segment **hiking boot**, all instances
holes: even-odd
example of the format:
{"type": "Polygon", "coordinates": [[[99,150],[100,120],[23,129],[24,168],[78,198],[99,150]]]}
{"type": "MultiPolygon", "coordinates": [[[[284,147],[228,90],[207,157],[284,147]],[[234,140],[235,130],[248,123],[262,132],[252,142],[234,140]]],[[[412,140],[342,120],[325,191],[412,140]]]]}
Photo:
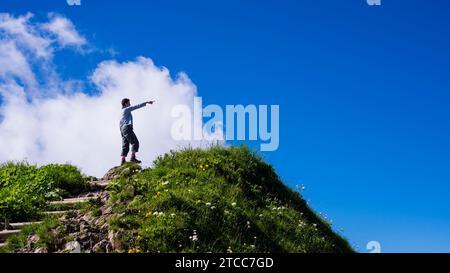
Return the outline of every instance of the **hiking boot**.
{"type": "Polygon", "coordinates": [[[133,156],[130,160],[130,162],[137,163],[138,164],[142,162],[134,157],[133,156]]]}

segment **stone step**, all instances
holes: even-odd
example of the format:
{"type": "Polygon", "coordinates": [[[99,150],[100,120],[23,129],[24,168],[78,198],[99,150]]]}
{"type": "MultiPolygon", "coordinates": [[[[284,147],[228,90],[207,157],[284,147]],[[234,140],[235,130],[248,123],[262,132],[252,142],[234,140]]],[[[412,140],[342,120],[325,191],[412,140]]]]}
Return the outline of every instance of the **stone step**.
{"type": "Polygon", "coordinates": [[[35,224],[39,224],[43,222],[23,222],[21,223],[10,223],[9,225],[12,230],[16,230],[21,229],[25,226],[35,224]]]}
{"type": "Polygon", "coordinates": [[[62,215],[68,212],[70,210],[67,210],[63,211],[49,211],[43,212],[43,214],[48,215],[62,215]]]}
{"type": "Polygon", "coordinates": [[[0,231],[0,242],[3,242],[4,241],[10,236],[20,233],[20,230],[2,230],[4,231],[0,231]]]}
{"type": "Polygon", "coordinates": [[[94,200],[98,198],[95,196],[91,196],[93,197],[85,197],[73,198],[69,198],[62,200],[58,201],[54,201],[50,202],[50,204],[55,205],[68,205],[82,203],[87,202],[90,200],[94,200]]]}
{"type": "Polygon", "coordinates": [[[108,184],[109,186],[110,180],[99,180],[97,181],[93,181],[89,183],[91,187],[91,188],[96,189],[101,189],[101,190],[105,189],[108,184]]]}

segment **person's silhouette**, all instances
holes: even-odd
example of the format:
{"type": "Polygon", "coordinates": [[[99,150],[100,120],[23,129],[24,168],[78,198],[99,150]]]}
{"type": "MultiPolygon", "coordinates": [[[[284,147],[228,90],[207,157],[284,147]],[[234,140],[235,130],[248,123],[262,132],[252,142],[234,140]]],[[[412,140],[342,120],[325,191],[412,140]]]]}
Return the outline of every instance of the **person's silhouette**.
{"type": "Polygon", "coordinates": [[[122,143],[121,164],[124,164],[129,151],[129,145],[132,144],[131,157],[130,162],[141,163],[141,161],[136,158],[136,154],[139,149],[139,142],[133,130],[133,118],[131,112],[135,110],[143,107],[149,104],[153,104],[155,101],[148,101],[137,105],[131,106],[129,98],[124,98],[121,103],[122,107],[122,114],[120,122],[120,130],[122,138],[122,143]]]}

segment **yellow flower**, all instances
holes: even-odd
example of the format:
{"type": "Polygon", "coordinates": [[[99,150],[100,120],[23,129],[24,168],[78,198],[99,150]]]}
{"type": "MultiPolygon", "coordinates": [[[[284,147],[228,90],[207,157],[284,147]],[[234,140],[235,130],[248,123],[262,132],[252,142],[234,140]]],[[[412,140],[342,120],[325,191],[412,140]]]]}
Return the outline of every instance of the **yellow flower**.
{"type": "Polygon", "coordinates": [[[132,248],[128,250],[128,253],[141,253],[141,250],[137,248],[132,248]]]}
{"type": "Polygon", "coordinates": [[[152,216],[154,214],[152,213],[154,212],[151,211],[147,212],[145,216],[148,218],[152,216]]]}

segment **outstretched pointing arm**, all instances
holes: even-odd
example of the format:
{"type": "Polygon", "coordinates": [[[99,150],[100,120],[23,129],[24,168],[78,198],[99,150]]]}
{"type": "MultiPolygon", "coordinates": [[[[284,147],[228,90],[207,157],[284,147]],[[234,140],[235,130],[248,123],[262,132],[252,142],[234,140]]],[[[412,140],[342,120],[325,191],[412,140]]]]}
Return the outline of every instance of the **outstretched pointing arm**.
{"type": "Polygon", "coordinates": [[[139,109],[147,105],[148,104],[152,104],[153,102],[154,101],[151,101],[142,103],[132,106],[128,107],[127,110],[131,112],[132,111],[139,109]]]}

